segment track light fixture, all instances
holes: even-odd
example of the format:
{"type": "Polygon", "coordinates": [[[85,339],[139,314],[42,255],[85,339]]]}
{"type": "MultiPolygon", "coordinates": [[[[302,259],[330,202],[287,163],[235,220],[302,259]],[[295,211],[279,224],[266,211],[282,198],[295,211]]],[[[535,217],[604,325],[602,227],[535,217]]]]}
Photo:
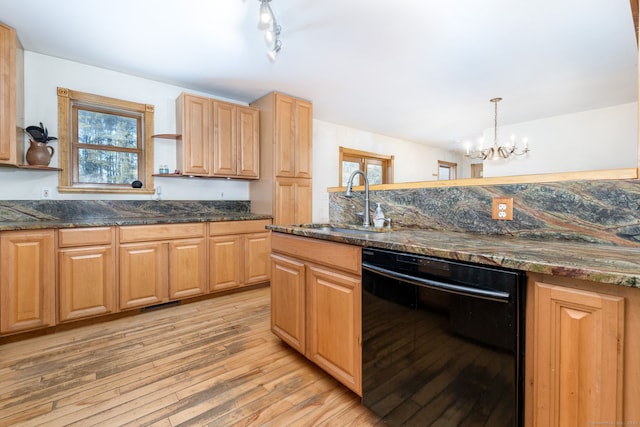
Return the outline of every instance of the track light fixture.
{"type": "Polygon", "coordinates": [[[260,2],[258,26],[259,30],[264,30],[264,39],[268,49],[267,57],[273,62],[282,47],[282,43],[280,39],[281,28],[270,6],[271,0],[257,0],[260,2]]]}

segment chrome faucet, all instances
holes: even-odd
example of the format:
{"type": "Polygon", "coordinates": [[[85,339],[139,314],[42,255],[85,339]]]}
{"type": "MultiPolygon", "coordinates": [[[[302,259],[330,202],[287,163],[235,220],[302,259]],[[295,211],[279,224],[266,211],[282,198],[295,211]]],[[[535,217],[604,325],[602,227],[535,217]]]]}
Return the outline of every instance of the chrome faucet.
{"type": "Polygon", "coordinates": [[[363,226],[370,227],[370,213],[369,190],[369,183],[368,179],[366,175],[363,171],[359,170],[355,170],[350,176],[348,180],[347,189],[344,197],[353,197],[352,186],[353,188],[353,180],[355,176],[359,174],[363,177],[365,184],[364,212],[363,213],[363,226]]]}

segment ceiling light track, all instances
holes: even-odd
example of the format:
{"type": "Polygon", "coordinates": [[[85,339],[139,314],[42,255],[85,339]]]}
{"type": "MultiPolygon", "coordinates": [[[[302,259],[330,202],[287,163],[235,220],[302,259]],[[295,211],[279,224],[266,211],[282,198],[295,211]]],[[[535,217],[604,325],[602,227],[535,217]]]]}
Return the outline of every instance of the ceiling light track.
{"type": "Polygon", "coordinates": [[[264,39],[268,49],[267,56],[271,61],[275,61],[276,57],[282,48],[282,42],[280,38],[282,28],[277,19],[270,5],[271,0],[257,0],[260,2],[258,26],[259,29],[264,31],[264,39]]]}

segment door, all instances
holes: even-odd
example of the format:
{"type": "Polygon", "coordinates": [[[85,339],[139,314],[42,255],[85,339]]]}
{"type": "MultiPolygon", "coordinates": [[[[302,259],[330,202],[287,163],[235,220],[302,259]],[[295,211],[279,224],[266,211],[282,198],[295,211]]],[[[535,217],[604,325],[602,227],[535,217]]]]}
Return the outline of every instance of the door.
{"type": "Polygon", "coordinates": [[[324,369],[356,393],[361,395],[361,351],[360,347],[361,325],[361,282],[359,277],[355,277],[316,266],[308,266],[307,308],[308,325],[307,334],[307,357],[324,369]]]}
{"type": "Polygon", "coordinates": [[[126,244],[120,246],[119,254],[120,268],[119,274],[120,280],[120,309],[127,309],[157,304],[167,301],[166,291],[167,287],[166,244],[155,242],[146,243],[126,244]]]}
{"type": "Polygon", "coordinates": [[[206,289],[206,251],[204,238],[195,238],[197,239],[177,240],[168,242],[168,249],[169,299],[178,299],[197,295],[204,294],[206,289]]]}
{"type": "Polygon", "coordinates": [[[294,116],[295,118],[295,99],[281,94],[275,94],[275,145],[274,149],[275,163],[275,175],[278,177],[295,177],[296,170],[295,163],[296,159],[295,144],[296,144],[294,116]]]}
{"type": "Polygon", "coordinates": [[[115,312],[115,270],[113,250],[112,246],[99,246],[59,250],[59,318],[61,322],[115,312]]]}
{"type": "Polygon", "coordinates": [[[54,233],[53,229],[43,231],[16,231],[2,232],[0,239],[0,292],[2,304],[0,315],[0,332],[4,333],[21,331],[49,326],[53,326],[55,322],[55,270],[54,233]]]}
{"type": "Polygon", "coordinates": [[[211,292],[240,287],[242,285],[243,251],[242,237],[238,235],[224,235],[209,238],[210,260],[210,270],[209,289],[211,292]]]}
{"type": "Polygon", "coordinates": [[[213,116],[214,128],[213,145],[212,149],[213,153],[213,174],[221,176],[236,176],[237,164],[236,128],[235,124],[236,108],[231,104],[213,101],[213,116]]]}
{"type": "Polygon", "coordinates": [[[238,151],[237,174],[242,177],[259,179],[259,110],[248,107],[237,107],[237,146],[238,151]]]}
{"type": "Polygon", "coordinates": [[[245,247],[245,264],[244,285],[266,282],[270,279],[270,270],[269,255],[271,250],[270,237],[270,232],[249,234],[244,237],[245,247]]]}
{"type": "Polygon", "coordinates": [[[289,257],[271,254],[271,327],[273,332],[284,341],[300,353],[304,354],[306,349],[305,312],[305,264],[289,257]]]}
{"type": "Polygon", "coordinates": [[[622,417],[623,344],[624,326],[624,298],[535,282],[534,346],[534,387],[533,400],[534,417],[533,426],[582,426],[601,422],[616,425],[624,424],[622,417]]]}
{"type": "Polygon", "coordinates": [[[212,119],[211,104],[208,98],[185,94],[182,97],[183,106],[182,125],[182,142],[183,150],[182,154],[183,162],[183,173],[197,175],[209,175],[211,162],[211,144],[213,131],[210,123],[212,119]]]}
{"type": "Polygon", "coordinates": [[[312,178],[312,103],[298,99],[295,103],[295,171],[295,177],[300,178],[312,178]]]}

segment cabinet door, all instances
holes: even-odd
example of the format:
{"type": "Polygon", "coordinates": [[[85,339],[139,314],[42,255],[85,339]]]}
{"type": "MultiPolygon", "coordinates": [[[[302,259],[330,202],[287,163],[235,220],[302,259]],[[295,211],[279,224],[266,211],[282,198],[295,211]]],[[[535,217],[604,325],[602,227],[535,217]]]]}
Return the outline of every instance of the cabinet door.
{"type": "Polygon", "coordinates": [[[59,321],[66,321],[115,312],[115,298],[116,293],[115,282],[115,268],[113,250],[113,246],[102,246],[59,250],[59,321]]]}
{"type": "Polygon", "coordinates": [[[270,267],[269,256],[271,248],[270,239],[271,232],[249,234],[244,236],[245,248],[245,264],[244,285],[266,282],[270,279],[270,267]]]}
{"type": "Polygon", "coordinates": [[[274,215],[274,224],[296,224],[296,185],[294,180],[288,179],[276,179],[275,184],[274,215]]]}
{"type": "Polygon", "coordinates": [[[534,345],[534,409],[534,426],[582,426],[600,422],[618,425],[623,423],[622,414],[622,403],[624,307],[624,298],[550,285],[535,282],[534,345]]]}
{"type": "Polygon", "coordinates": [[[299,261],[279,255],[271,254],[271,330],[284,341],[299,352],[304,354],[306,349],[305,310],[305,265],[299,261]]]}
{"type": "Polygon", "coordinates": [[[166,244],[150,242],[151,243],[121,245],[119,251],[120,309],[127,309],[156,304],[167,301],[166,292],[167,287],[166,244]]]}
{"type": "Polygon", "coordinates": [[[213,114],[214,132],[212,149],[213,151],[213,175],[222,176],[234,176],[238,173],[236,165],[237,161],[236,130],[235,122],[236,108],[231,104],[215,101],[213,103],[213,114]]]}
{"type": "Polygon", "coordinates": [[[210,100],[208,98],[185,94],[182,94],[182,142],[181,140],[182,151],[181,156],[183,173],[195,175],[209,175],[211,162],[211,143],[213,131],[211,127],[211,121],[212,117],[210,100]]]}
{"type": "Polygon", "coordinates": [[[241,177],[259,179],[259,110],[248,107],[237,107],[237,138],[238,152],[237,175],[241,177]]]}
{"type": "Polygon", "coordinates": [[[171,241],[168,243],[169,259],[168,265],[169,277],[169,299],[176,299],[198,295],[205,293],[206,289],[206,250],[204,238],[171,241]]]}
{"type": "Polygon", "coordinates": [[[351,276],[317,266],[308,266],[307,303],[307,357],[355,392],[361,395],[361,350],[360,346],[361,324],[361,282],[359,277],[351,276]]]}
{"type": "Polygon", "coordinates": [[[15,164],[24,160],[17,158],[16,131],[17,115],[16,117],[18,96],[17,92],[16,65],[16,49],[17,39],[15,30],[7,26],[0,24],[0,62],[2,65],[0,72],[0,163],[4,163],[15,164]]]}
{"type": "Polygon", "coordinates": [[[312,223],[312,181],[308,179],[296,179],[295,194],[295,218],[294,223],[299,224],[308,223],[312,223]]]}
{"type": "Polygon", "coordinates": [[[18,231],[2,232],[0,239],[0,294],[1,300],[0,323],[0,332],[5,333],[21,331],[55,325],[55,267],[54,230],[43,231],[18,231]]]}
{"type": "Polygon", "coordinates": [[[295,177],[300,178],[312,178],[312,103],[301,100],[296,100],[295,105],[295,177]]]}
{"type": "Polygon", "coordinates": [[[295,139],[295,99],[281,94],[275,94],[275,142],[274,146],[275,168],[275,175],[278,177],[295,177],[295,139]]]}
{"type": "Polygon", "coordinates": [[[238,235],[226,235],[224,236],[211,237],[209,241],[210,259],[210,274],[209,289],[211,292],[240,287],[243,282],[242,274],[243,262],[243,249],[242,238],[238,235]]]}

